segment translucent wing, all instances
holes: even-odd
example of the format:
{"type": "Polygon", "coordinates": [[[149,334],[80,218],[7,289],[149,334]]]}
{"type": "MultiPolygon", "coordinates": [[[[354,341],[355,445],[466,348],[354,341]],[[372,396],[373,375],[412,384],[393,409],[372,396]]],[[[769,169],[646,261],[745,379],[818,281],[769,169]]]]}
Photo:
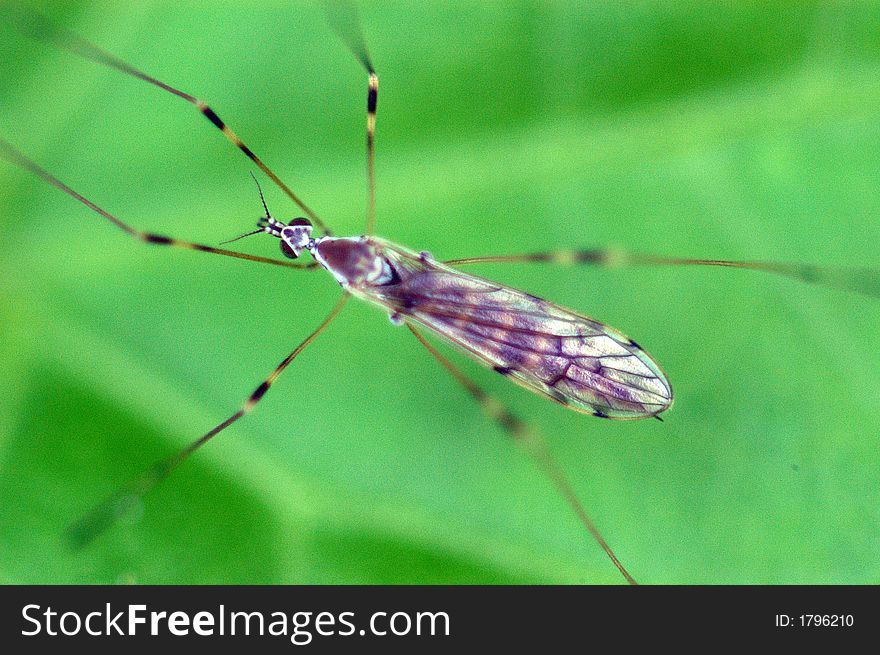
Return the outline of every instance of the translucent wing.
{"type": "Polygon", "coordinates": [[[666,377],[652,358],[633,341],[618,331],[599,322],[520,291],[459,271],[380,239],[374,239],[377,247],[396,273],[393,284],[367,287],[353,292],[428,328],[481,362],[528,388],[573,409],[604,417],[627,419],[652,417],[669,408],[673,395],[666,377]]]}

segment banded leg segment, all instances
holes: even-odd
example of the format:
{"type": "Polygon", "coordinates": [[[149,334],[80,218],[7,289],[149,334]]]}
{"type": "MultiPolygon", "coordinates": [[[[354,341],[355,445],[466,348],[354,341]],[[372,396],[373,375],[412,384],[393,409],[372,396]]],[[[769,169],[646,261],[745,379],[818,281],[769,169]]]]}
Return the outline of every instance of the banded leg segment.
{"type": "Polygon", "coordinates": [[[375,200],[375,166],[374,162],[375,156],[374,140],[376,121],[376,114],[378,94],[378,77],[371,67],[369,68],[367,114],[367,165],[368,187],[368,200],[366,234],[372,235],[375,230],[376,213],[375,200]]]}
{"type": "Polygon", "coordinates": [[[120,489],[69,528],[66,534],[74,547],[79,548],[86,545],[110,527],[145,495],[166,478],[192,454],[218,434],[250,412],[264,396],[281,374],[306,347],[335,319],[350,297],[346,292],[317,328],[290,353],[251,394],[235,413],[181,450],[167,458],[160,461],[142,475],[120,489]]]}
{"type": "Polygon", "coordinates": [[[366,226],[366,235],[373,235],[375,228],[375,152],[374,143],[379,80],[375,70],[361,30],[359,17],[356,7],[349,2],[335,3],[326,2],[325,5],[328,21],[339,37],[368,74],[367,119],[366,141],[368,198],[366,226]]]}
{"type": "Polygon", "coordinates": [[[290,268],[301,269],[311,266],[282,260],[252,255],[181,240],[154,233],[142,231],[133,227],[100,207],[65,184],[28,158],[0,137],[0,157],[36,176],[65,193],[108,220],[131,237],[148,244],[163,245],[190,250],[195,250],[240,259],[290,268]]]}
{"type": "Polygon", "coordinates": [[[809,264],[762,261],[737,261],[670,257],[632,252],[609,248],[578,250],[562,250],[514,255],[464,258],[449,260],[443,263],[453,266],[460,266],[481,263],[535,263],[540,262],[561,265],[592,265],[609,268],[623,268],[643,266],[710,266],[754,270],[791,278],[807,283],[855,292],[874,297],[880,297],[880,270],[860,267],[825,267],[809,264]]]}
{"type": "Polygon", "coordinates": [[[52,43],[74,54],[97,63],[114,69],[155,86],[180,98],[194,106],[232,143],[252,161],[302,210],[315,226],[328,235],[332,233],[314,211],[305,204],[237,135],[217,114],[208,104],[196,97],[169,85],[139,70],[67,29],[54,25],[40,14],[27,10],[20,10],[17,22],[25,33],[34,38],[52,43]]]}
{"type": "Polygon", "coordinates": [[[552,456],[544,439],[526,423],[514,415],[501,403],[489,395],[435,348],[413,325],[407,322],[407,327],[428,351],[465,389],[479,405],[483,413],[495,422],[513,438],[515,442],[532,456],[539,467],[548,477],[565,499],[580,521],[604,551],[631,586],[638,584],[622,564],[589,517],[565,475],[552,456]]]}

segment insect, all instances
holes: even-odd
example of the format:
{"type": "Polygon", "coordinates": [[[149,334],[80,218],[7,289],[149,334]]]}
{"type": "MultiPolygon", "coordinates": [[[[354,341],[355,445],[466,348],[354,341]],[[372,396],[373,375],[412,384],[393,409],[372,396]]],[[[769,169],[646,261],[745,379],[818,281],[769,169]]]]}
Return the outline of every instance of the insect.
{"type": "Polygon", "coordinates": [[[199,99],[147,75],[73,35],[65,34],[59,45],[150,83],[189,102],[300,207],[305,216],[283,221],[271,215],[264,201],[265,214],[253,235],[265,234],[275,239],[287,261],[252,255],[142,231],[92,203],[9,145],[3,147],[4,156],[87,205],[133,237],[146,243],[194,250],[289,268],[325,268],[343,288],[343,298],[317,327],[254,389],[241,408],[178,454],[163,462],[78,526],[78,535],[87,539],[117,518],[128,504],[152,487],[199,447],[251,411],[288,366],[335,319],[351,295],[380,306],[396,324],[405,326],[501,427],[533,454],[628,581],[633,579],[595,529],[558,467],[554,464],[539,438],[518,418],[473,381],[424,337],[427,329],[508,379],[571,409],[610,419],[656,418],[672,404],[672,387],[654,360],[637,343],[609,326],[505,285],[467,273],[462,267],[472,264],[499,262],[545,262],[608,265],[706,265],[748,268],[873,293],[875,280],[870,273],[775,263],[717,261],[639,255],[603,249],[457,259],[444,262],[425,252],[415,252],[374,235],[375,209],[373,146],[379,81],[364,47],[357,41],[352,46],[368,73],[368,114],[367,125],[368,197],[367,226],[363,236],[335,237],[318,215],[296,195],[210,107],[199,99]],[[309,263],[300,263],[306,252],[313,257],[309,263]]]}

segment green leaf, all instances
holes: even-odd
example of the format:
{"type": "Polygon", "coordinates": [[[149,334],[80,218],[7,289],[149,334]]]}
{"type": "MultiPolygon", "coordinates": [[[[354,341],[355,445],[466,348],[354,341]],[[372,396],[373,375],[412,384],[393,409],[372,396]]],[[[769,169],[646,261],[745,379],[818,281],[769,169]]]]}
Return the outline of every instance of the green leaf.
{"type": "MultiPolygon", "coordinates": [[[[0,161],[0,581],[38,583],[621,583],[621,577],[524,453],[508,441],[410,335],[370,307],[353,303],[276,384],[255,411],[182,466],[129,517],[83,550],[71,553],[62,543],[64,528],[120,485],[230,415],[280,359],[320,322],[340,292],[324,272],[298,273],[195,253],[143,246],[46,184],[0,161]]],[[[467,3],[364,5],[364,33],[381,79],[377,137],[378,224],[381,235],[444,258],[611,245],[668,255],[879,267],[880,9],[875,3],[467,3]]],[[[663,364],[677,395],[664,422],[601,422],[543,401],[454,355],[481,384],[539,427],[607,541],[638,580],[645,583],[877,583],[880,579],[877,450],[880,427],[880,304],[865,297],[743,271],[684,269],[604,270],[488,265],[474,271],[584,312],[631,335],[663,364]]],[[[225,5],[208,12],[186,3],[74,3],[46,5],[52,18],[158,78],[203,98],[339,234],[360,233],[365,212],[364,140],[366,77],[311,4],[225,5]]],[[[0,134],[85,196],[139,228],[213,244],[251,229],[262,209],[248,172],[254,167],[189,105],[159,90],[20,35],[0,27],[0,134]]],[[[262,182],[269,209],[282,220],[299,213],[268,180],[262,182]]],[[[234,244],[249,252],[274,255],[277,245],[257,237],[234,244]]]]}

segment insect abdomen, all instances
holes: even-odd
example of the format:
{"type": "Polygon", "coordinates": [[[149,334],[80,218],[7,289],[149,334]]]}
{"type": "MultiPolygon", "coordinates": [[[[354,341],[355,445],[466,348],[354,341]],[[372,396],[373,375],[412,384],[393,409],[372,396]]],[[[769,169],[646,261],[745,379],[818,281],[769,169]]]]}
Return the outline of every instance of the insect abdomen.
{"type": "Polygon", "coordinates": [[[367,289],[362,296],[430,329],[461,350],[521,385],[576,410],[604,417],[626,419],[652,417],[668,409],[673,401],[671,387],[658,365],[633,341],[613,328],[531,295],[423,258],[382,240],[381,253],[399,273],[399,282],[393,286],[367,289]]]}

